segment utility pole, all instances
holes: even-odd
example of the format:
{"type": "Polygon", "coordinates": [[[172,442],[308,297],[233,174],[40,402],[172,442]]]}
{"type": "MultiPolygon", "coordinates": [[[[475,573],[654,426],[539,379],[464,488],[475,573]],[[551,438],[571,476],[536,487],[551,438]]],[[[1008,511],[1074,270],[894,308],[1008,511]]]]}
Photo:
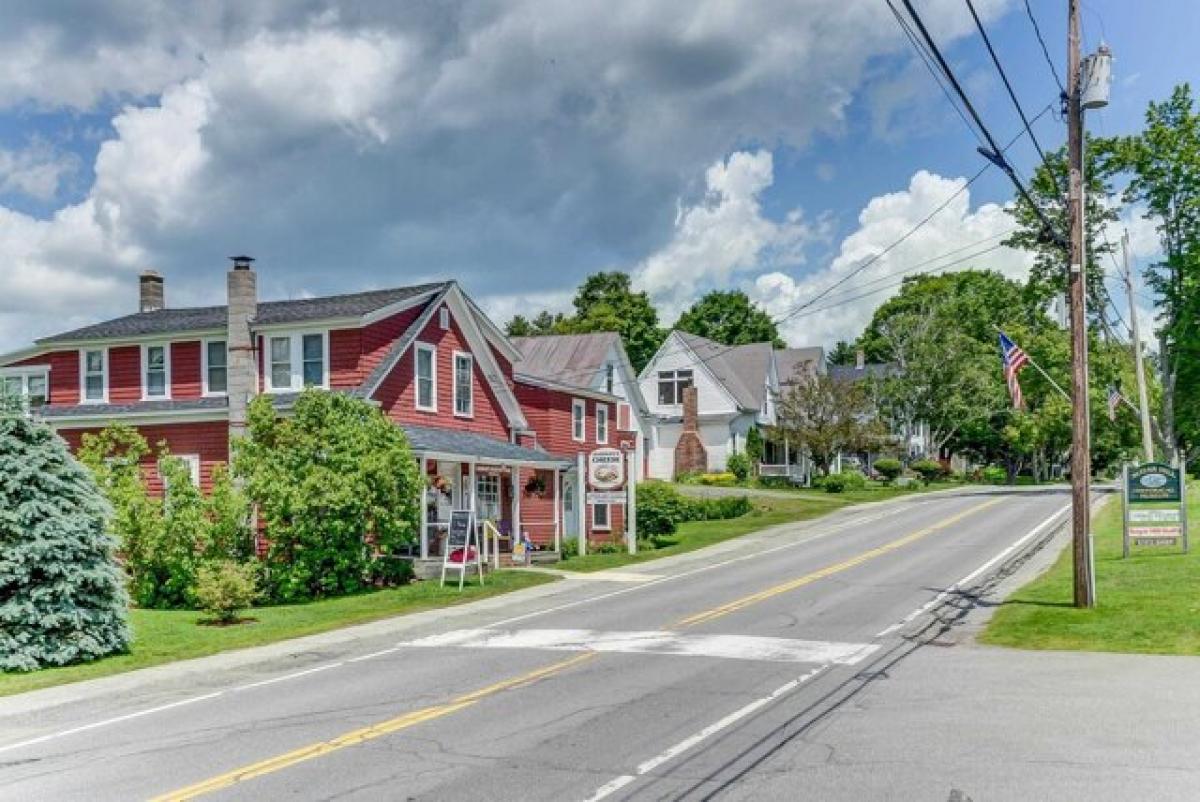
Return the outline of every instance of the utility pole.
{"type": "Polygon", "coordinates": [[[1154,459],[1154,455],[1147,389],[1145,377],[1141,342],[1129,258],[1129,236],[1126,230],[1122,238],[1123,266],[1123,276],[1128,296],[1131,324],[1132,343],[1139,397],[1139,406],[1144,453],[1146,461],[1151,463],[1154,459]]]}
{"type": "Polygon", "coordinates": [[[1090,526],[1090,439],[1087,326],[1085,313],[1086,291],[1084,241],[1083,120],[1080,86],[1081,69],[1079,0],[1068,0],[1068,43],[1067,75],[1069,191],[1068,202],[1069,224],[1069,247],[1068,288],[1072,349],[1072,445],[1071,456],[1074,601],[1076,607],[1091,608],[1095,606],[1091,556],[1090,526]]]}

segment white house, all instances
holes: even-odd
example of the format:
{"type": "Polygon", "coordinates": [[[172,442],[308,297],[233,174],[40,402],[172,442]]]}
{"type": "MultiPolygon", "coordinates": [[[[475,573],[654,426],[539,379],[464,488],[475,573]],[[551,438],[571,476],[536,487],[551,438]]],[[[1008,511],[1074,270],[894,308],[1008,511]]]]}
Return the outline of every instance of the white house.
{"type": "Polygon", "coordinates": [[[728,454],[743,451],[748,431],[755,426],[769,426],[775,424],[775,398],[780,387],[773,346],[766,342],[731,347],[685,332],[673,331],[640,374],[639,381],[653,420],[653,429],[648,450],[648,475],[653,478],[672,479],[675,474],[675,449],[683,428],[683,389],[696,387],[698,412],[697,430],[707,456],[707,471],[725,470],[728,454]]]}

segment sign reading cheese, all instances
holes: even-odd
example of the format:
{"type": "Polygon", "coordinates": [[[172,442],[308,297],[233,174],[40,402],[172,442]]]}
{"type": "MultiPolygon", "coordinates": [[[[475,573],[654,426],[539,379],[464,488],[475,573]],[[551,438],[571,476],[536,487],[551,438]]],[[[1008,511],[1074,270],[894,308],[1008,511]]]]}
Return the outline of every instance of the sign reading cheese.
{"type": "Polygon", "coordinates": [[[588,483],[590,487],[599,490],[611,490],[621,487],[624,482],[624,457],[621,451],[615,448],[601,448],[590,453],[588,459],[588,483]]]}

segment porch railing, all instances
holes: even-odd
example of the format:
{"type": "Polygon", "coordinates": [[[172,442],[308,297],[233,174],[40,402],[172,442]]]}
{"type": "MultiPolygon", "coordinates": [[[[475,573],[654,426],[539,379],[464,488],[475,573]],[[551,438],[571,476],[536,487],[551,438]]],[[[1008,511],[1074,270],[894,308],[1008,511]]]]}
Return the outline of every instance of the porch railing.
{"type": "Polygon", "coordinates": [[[785,477],[790,479],[794,483],[801,484],[806,481],[807,475],[803,466],[797,464],[777,465],[760,464],[758,467],[758,473],[760,477],[785,477]]]}

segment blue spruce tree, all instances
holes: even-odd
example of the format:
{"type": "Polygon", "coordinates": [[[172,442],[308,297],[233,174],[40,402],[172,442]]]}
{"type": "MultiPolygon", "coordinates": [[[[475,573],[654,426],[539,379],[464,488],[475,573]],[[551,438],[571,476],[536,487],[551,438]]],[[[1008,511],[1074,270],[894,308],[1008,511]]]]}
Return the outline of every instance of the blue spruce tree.
{"type": "Polygon", "coordinates": [[[25,671],[91,660],[126,649],[132,637],[127,621],[128,600],[121,571],[115,559],[115,542],[104,530],[108,508],[89,473],[69,453],[65,443],[44,425],[36,424],[0,398],[0,671],[25,671]]]}

